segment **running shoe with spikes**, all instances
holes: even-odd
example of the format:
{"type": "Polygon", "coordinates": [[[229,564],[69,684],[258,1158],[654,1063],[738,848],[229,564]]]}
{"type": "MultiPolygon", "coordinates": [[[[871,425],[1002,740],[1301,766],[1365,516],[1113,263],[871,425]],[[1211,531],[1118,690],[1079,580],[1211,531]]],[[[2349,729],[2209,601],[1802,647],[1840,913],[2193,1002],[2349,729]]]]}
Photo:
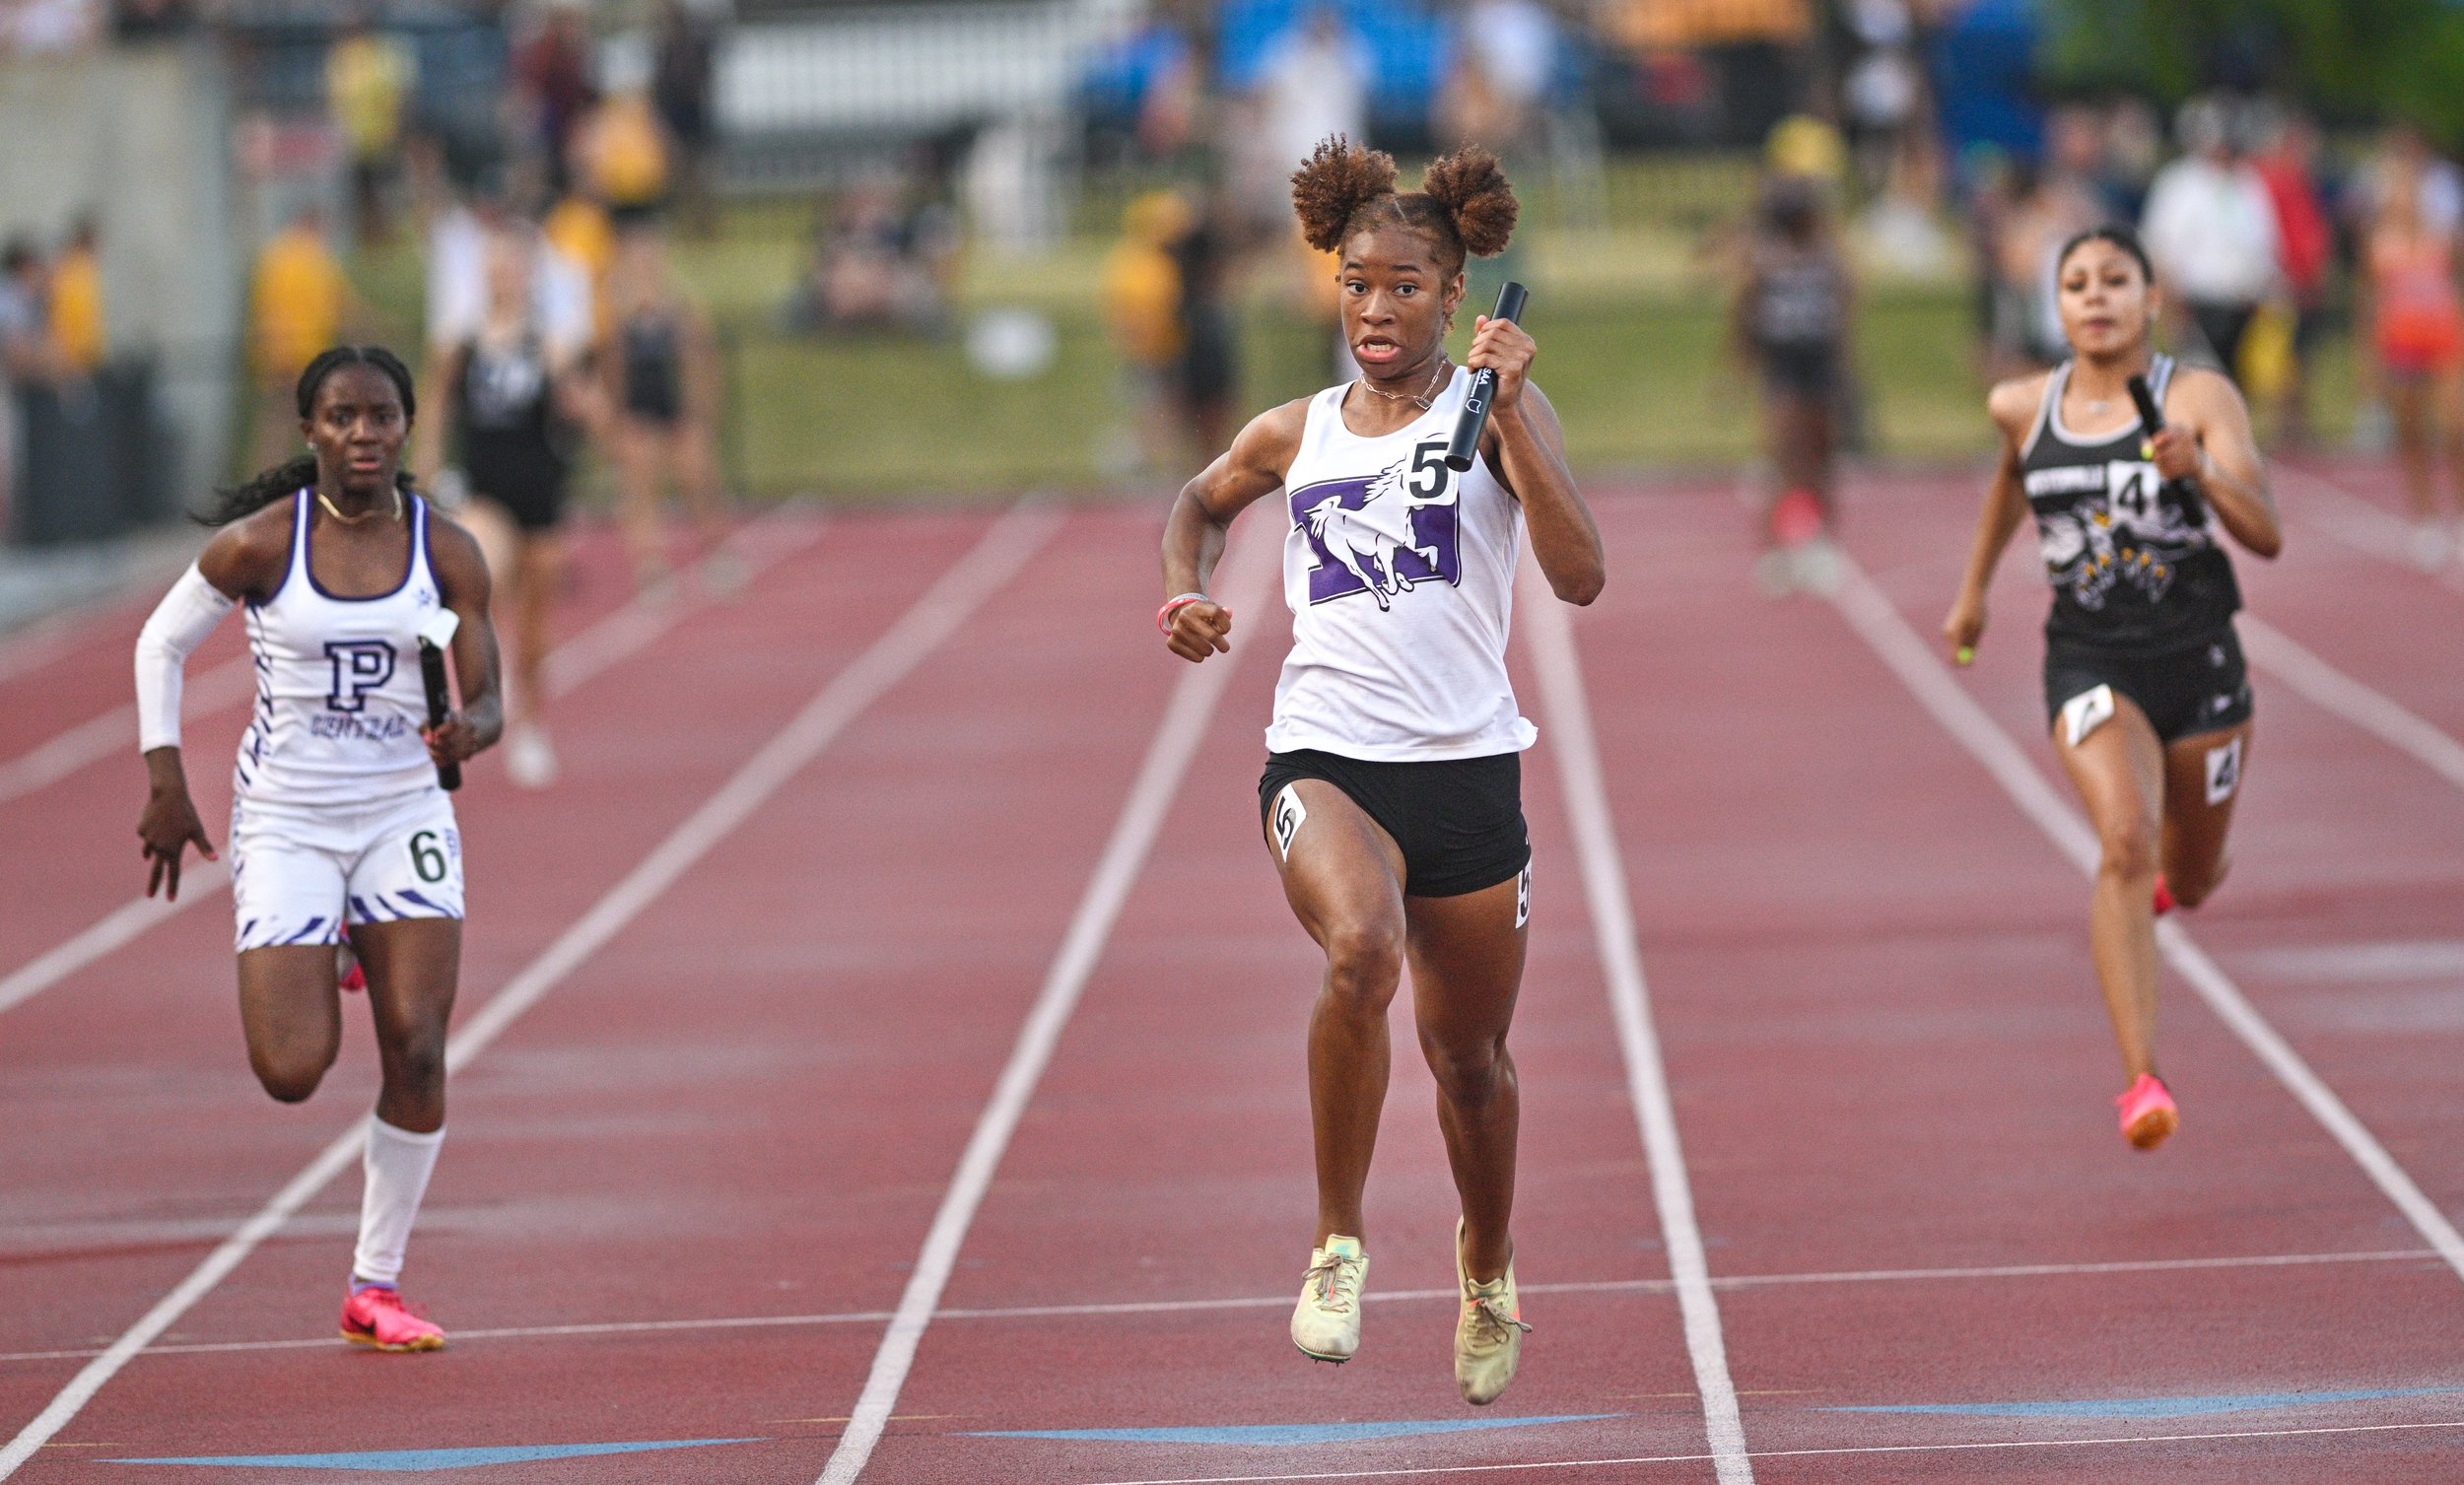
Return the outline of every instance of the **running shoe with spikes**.
{"type": "Polygon", "coordinates": [[[2178,1110],[2165,1085],[2152,1074],[2142,1074],[2126,1092],[2115,1099],[2122,1134],[2131,1145],[2142,1150],[2154,1150],[2175,1131],[2179,1123],[2178,1110]]]}
{"type": "Polygon", "coordinates": [[[1351,1358],[1359,1343],[1361,1295],[1368,1263],[1360,1239],[1332,1234],[1324,1247],[1314,1249],[1291,1323],[1291,1337],[1298,1350],[1316,1360],[1339,1364],[1351,1358]]]}
{"type": "Polygon", "coordinates": [[[2171,893],[2164,878],[2159,875],[2156,880],[2154,891],[2153,904],[2155,915],[2160,917],[2170,913],[2178,907],[2178,903],[2171,893]]]}
{"type": "Polygon", "coordinates": [[[350,942],[347,932],[337,938],[337,983],[340,990],[347,993],[366,991],[367,981],[364,969],[350,942]]]}
{"type": "Polygon", "coordinates": [[[386,1352],[411,1352],[443,1349],[446,1341],[444,1330],[405,1304],[395,1287],[374,1283],[353,1288],[341,1311],[340,1334],[353,1344],[386,1352]]]}
{"type": "Polygon", "coordinates": [[[1462,1256],[1464,1225],[1460,1218],[1456,1234],[1457,1269],[1461,1300],[1455,1342],[1455,1376],[1466,1402],[1485,1406],[1502,1394],[1515,1376],[1523,1337],[1532,1327],[1521,1320],[1512,1258],[1499,1278],[1477,1283],[1470,1278],[1462,1256]]]}

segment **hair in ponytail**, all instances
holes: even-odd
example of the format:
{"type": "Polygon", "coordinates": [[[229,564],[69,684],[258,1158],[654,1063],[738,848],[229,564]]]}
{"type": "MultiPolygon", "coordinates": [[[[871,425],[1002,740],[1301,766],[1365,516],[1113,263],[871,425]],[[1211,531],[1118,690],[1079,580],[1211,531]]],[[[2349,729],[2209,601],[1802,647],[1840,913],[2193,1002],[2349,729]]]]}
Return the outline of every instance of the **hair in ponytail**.
{"type": "MultiPolygon", "coordinates": [[[[202,525],[225,526],[315,483],[319,470],[313,453],[304,453],[264,470],[238,486],[219,490],[213,507],[192,517],[202,525]]],[[[371,366],[391,380],[401,400],[406,425],[416,417],[416,399],[412,375],[403,362],[387,348],[373,345],[329,347],[308,363],[295,386],[295,402],[299,418],[309,419],[316,397],[329,376],[344,366],[371,366]]],[[[407,493],[413,486],[408,471],[397,471],[397,485],[407,493]]]]}
{"type": "Polygon", "coordinates": [[[1292,177],[1294,206],[1308,243],[1323,251],[1335,251],[1353,233],[1396,225],[1425,234],[1459,272],[1468,253],[1490,257],[1506,248],[1520,206],[1493,154],[1472,145],[1435,161],[1423,174],[1421,190],[1405,193],[1396,191],[1397,169],[1391,155],[1352,144],[1345,136],[1332,136],[1322,142],[1292,177]]]}

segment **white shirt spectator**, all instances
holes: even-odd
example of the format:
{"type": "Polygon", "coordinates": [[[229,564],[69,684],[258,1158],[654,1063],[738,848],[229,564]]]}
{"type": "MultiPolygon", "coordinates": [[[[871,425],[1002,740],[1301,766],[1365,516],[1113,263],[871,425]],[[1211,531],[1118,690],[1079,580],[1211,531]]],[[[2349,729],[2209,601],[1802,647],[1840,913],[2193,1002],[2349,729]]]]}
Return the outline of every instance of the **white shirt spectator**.
{"type": "Polygon", "coordinates": [[[2258,172],[2242,162],[2221,163],[2203,154],[2181,158],[2160,170],[2152,185],[2142,230],[2161,286],[2196,304],[2250,305],[2264,300],[2278,280],[2278,236],[2272,203],[2258,172]]]}
{"type": "Polygon", "coordinates": [[[1364,141],[1370,57],[1359,38],[1323,11],[1285,36],[1264,70],[1261,87],[1265,131],[1284,171],[1298,168],[1322,139],[1342,134],[1357,143],[1364,141]]]}
{"type": "Polygon", "coordinates": [[[1465,16],[1465,39],[1479,55],[1486,78],[1510,101],[1527,107],[1539,101],[1548,84],[1555,59],[1556,26],[1548,11],[1535,0],[1475,0],[1465,16]]]}

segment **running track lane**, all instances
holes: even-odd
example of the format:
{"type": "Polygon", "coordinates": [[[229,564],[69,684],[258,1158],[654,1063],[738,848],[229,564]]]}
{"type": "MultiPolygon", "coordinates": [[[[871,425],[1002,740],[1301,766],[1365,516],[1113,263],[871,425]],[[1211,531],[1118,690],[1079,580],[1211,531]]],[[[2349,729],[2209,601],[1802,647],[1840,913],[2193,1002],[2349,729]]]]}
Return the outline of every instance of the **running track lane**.
{"type": "MultiPolygon", "coordinates": [[[[993,598],[987,629],[949,646],[901,694],[601,957],[582,983],[550,1002],[457,1087],[457,1155],[439,1181],[479,1181],[481,1208],[502,1214],[474,1244],[430,1234],[418,1262],[468,1311],[500,1300],[515,1318],[730,1315],[764,1316],[894,1298],[918,1224],[937,1191],[915,1173],[947,1166],[949,1150],[915,1151],[946,1123],[962,1136],[1012,1024],[1056,934],[1077,870],[1021,881],[1014,862],[1090,852],[1138,741],[1135,725],[1090,735],[1081,707],[1130,718],[1169,673],[1112,663],[1136,631],[1088,634],[1085,605],[1138,613],[1151,584],[1119,557],[1152,541],[1144,522],[1098,514],[1016,593],[993,598]],[[1034,801],[1015,792],[1021,769],[1057,782],[1034,801]],[[680,977],[726,999],[677,1003],[680,977]],[[744,966],[728,982],[708,982],[712,963],[744,966]],[[981,884],[952,883],[952,863],[973,863],[981,884]],[[572,1172],[539,1191],[543,1168],[572,1172]],[[479,1272],[448,1274],[459,1251],[479,1272]]],[[[433,1442],[439,1423],[467,1422],[471,1444],[599,1437],[763,1436],[786,1443],[594,1462],[592,1479],[809,1478],[869,1347],[863,1331],[749,1326],[655,1339],[456,1344],[445,1373],[383,1373],[402,1387],[287,1423],[318,1431],[296,1448],[433,1442]],[[679,1377],[714,1377],[720,1386],[679,1389],[679,1377]]],[[[163,1403],[134,1383],[147,1367],[190,1368],[182,1396],[252,1384],[270,1361],[308,1380],[369,1359],[326,1348],[144,1361],[88,1415],[93,1429],[121,1431],[113,1406],[142,1423],[163,1403]]],[[[323,1313],[331,1253],[294,1264],[268,1253],[197,1314],[261,1320],[275,1306],[323,1313]]]]}
{"type": "MultiPolygon", "coordinates": [[[[2084,944],[2085,884],[1824,606],[1742,597],[1747,524],[1731,512],[1665,502],[1612,505],[1605,514],[1618,550],[1644,554],[1651,576],[1600,615],[1632,626],[1589,647],[1635,655],[1634,685],[1603,694],[1604,730],[1636,759],[1701,759],[1682,772],[1616,766],[1621,818],[1664,822],[1658,840],[1627,831],[1680,1107],[1707,1111],[1688,1139],[1718,1272],[1729,1277],[1802,1269],[1949,1269],[2418,1249],[2419,1240],[2291,1098],[2177,983],[2168,990],[2164,1064],[2186,1104],[2186,1131],[2157,1156],[2137,1158],[2117,1141],[2105,1100],[2119,1080],[2084,944]],[[1655,709],[1646,699],[1679,694],[1697,705],[1655,709]]],[[[2454,1419],[2458,1397],[2396,1398],[2168,1418],[1826,1413],[1821,1408],[2034,1403],[2437,1386],[2460,1384],[2448,1344],[2464,1300],[2453,1273],[2415,1260],[1903,1279],[1736,1289],[1723,1303],[1760,1479],[2052,1479],[2313,1480],[2328,1458],[2367,1457],[2372,1479],[2452,1479],[2459,1442],[2451,1430],[2040,1449],[2059,1440],[2454,1419]],[[2032,1446],[1983,1454],[1898,1450],[1987,1443],[2032,1446]],[[1864,1447],[1892,1451],[1854,1455],[1788,1451],[1864,1447]]],[[[2317,797],[2350,773],[2355,740],[2332,719],[2277,705],[2267,714],[2237,839],[2242,873],[2196,929],[2317,869],[2287,834],[2333,840],[2339,822],[2317,797]]],[[[1955,575],[1969,501],[1896,482],[1850,504],[1859,549],[1888,587],[1922,593],[1925,618],[1955,575]]],[[[2034,592],[2004,592],[1977,683],[1994,683],[1997,718],[2034,749],[2042,715],[2032,688],[2034,592]]],[[[2342,828],[2421,869],[2453,871],[2452,834],[2388,826],[2383,795],[2376,818],[2342,828]]]]}
{"type": "MultiPolygon", "coordinates": [[[[369,1102],[374,1061],[356,1025],[324,1097],[300,1112],[266,1102],[248,1079],[229,1006],[228,909],[186,916],[126,952],[112,976],[26,1006],[10,1024],[8,1092],[46,1138],[9,1145],[5,1187],[23,1215],[10,1226],[31,1245],[0,1270],[12,1351],[85,1340],[101,1318],[115,1328],[185,1271],[218,1234],[299,1165],[303,1152],[369,1102]]],[[[865,524],[828,542],[745,605],[709,612],[619,674],[625,684],[583,689],[565,712],[568,781],[544,795],[475,788],[463,806],[476,917],[464,960],[465,1015],[625,873],[820,684],[844,665],[980,535],[980,519],[935,515],[865,524]],[[615,808],[576,809],[590,798],[615,808]]],[[[18,1389],[42,1389],[41,1370],[11,1369],[9,1410],[27,1416],[18,1389]]]]}

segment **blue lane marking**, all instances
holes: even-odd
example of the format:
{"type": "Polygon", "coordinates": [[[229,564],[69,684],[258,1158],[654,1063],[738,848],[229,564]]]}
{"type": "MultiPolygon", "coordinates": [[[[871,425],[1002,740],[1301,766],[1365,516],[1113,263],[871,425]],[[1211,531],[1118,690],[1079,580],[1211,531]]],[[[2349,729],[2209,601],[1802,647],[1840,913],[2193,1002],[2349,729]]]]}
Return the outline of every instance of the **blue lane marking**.
{"type": "Polygon", "coordinates": [[[1815,1410],[1833,1412],[2007,1417],[2126,1418],[2174,1418],[2390,1398],[2456,1394],[2464,1387],[2414,1388],[2028,1402],[1829,1407],[1815,1410]]]}
{"type": "Polygon", "coordinates": [[[1276,1447],[1352,1443],[1423,1435],[1612,1419],[1628,1415],[1614,1414],[1478,1418],[1325,1424],[1101,1429],[986,1431],[968,1433],[961,1436],[1051,1440],[1276,1447]]]}
{"type": "Polygon", "coordinates": [[[768,1441],[750,1438],[732,1438],[514,1447],[497,1447],[322,1453],[104,1459],[97,1462],[391,1472],[455,1469],[517,1462],[684,1449],[768,1441]]]}

